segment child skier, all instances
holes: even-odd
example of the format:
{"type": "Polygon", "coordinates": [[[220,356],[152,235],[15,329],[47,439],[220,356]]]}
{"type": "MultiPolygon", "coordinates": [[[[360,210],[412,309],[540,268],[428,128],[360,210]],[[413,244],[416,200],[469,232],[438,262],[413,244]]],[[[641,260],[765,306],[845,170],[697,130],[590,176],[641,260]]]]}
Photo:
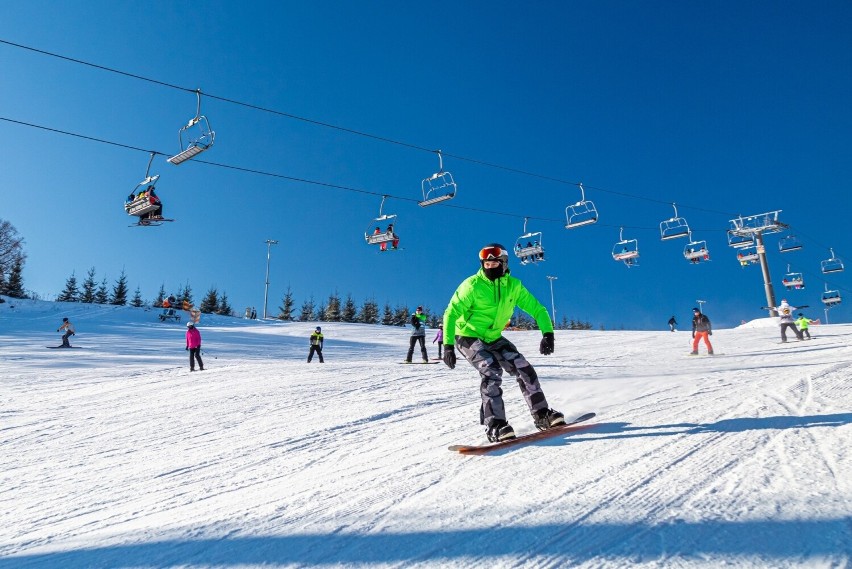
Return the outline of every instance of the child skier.
{"type": "Polygon", "coordinates": [[[438,359],[442,359],[443,337],[443,325],[444,324],[440,323],[435,338],[433,339],[433,343],[437,342],[438,352],[438,359]]]}
{"type": "Polygon", "coordinates": [[[805,337],[809,340],[811,336],[808,329],[812,321],[803,315],[803,313],[799,313],[797,318],[794,323],[798,328],[803,337],[805,337]]]}
{"type": "Polygon", "coordinates": [[[543,356],[554,352],[553,326],[546,308],[523,286],[520,280],[509,275],[508,264],[508,253],[502,245],[493,243],[479,251],[480,270],[463,281],[456,290],[444,314],[444,363],[452,369],[456,363],[455,345],[481,376],[480,392],[481,396],[480,423],[486,425],[488,439],[493,442],[515,438],[515,432],[507,421],[501,387],[503,370],[515,376],[537,428],[543,430],[565,423],[563,414],[550,408],[543,392],[535,370],[513,344],[501,335],[517,306],[534,318],[543,334],[539,350],[543,356]]]}

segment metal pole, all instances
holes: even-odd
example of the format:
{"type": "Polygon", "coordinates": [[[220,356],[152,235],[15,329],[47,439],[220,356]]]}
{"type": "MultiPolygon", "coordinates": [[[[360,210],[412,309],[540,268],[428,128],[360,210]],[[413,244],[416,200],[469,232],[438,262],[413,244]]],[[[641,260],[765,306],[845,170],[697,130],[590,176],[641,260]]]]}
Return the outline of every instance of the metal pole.
{"type": "Polygon", "coordinates": [[[277,240],[266,240],[267,248],[266,278],[265,279],[265,290],[263,312],[263,319],[265,320],[267,317],[267,303],[268,299],[269,277],[269,269],[270,261],[271,245],[279,244],[277,240]]]}
{"type": "MultiPolygon", "coordinates": [[[[765,251],[762,231],[755,232],[757,247],[756,247],[763,275],[767,306],[772,307],[776,306],[775,296],[765,251]]],[[[775,309],[770,310],[770,316],[775,317],[779,315],[775,309]]]]}
{"type": "Polygon", "coordinates": [[[546,277],[550,282],[550,286],[552,306],[552,316],[554,329],[556,326],[556,314],[554,297],[553,288],[553,281],[559,277],[553,276],[548,276],[546,277]]]}
{"type": "Polygon", "coordinates": [[[708,301],[700,300],[696,300],[696,303],[698,303],[700,312],[703,314],[703,304],[704,304],[708,301]]]}
{"type": "Polygon", "coordinates": [[[825,324],[828,324],[829,322],[828,314],[829,312],[828,306],[824,308],[825,320],[825,324]]]}

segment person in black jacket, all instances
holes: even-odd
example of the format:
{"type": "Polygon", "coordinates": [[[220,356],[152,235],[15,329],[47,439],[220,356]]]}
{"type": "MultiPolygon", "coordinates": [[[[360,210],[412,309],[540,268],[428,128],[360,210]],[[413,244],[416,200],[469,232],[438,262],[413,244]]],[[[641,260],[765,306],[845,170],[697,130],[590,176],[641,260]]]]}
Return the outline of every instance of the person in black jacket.
{"type": "Polygon", "coordinates": [[[677,322],[674,315],[669,319],[668,323],[670,327],[670,331],[673,332],[677,331],[676,330],[677,322]]]}
{"type": "Polygon", "coordinates": [[[321,327],[317,326],[314,333],[310,337],[310,347],[307,362],[310,363],[315,352],[318,356],[320,363],[324,363],[322,352],[324,338],[321,332],[321,327]]]}
{"type": "Polygon", "coordinates": [[[691,355],[697,355],[699,341],[703,338],[708,351],[708,355],[714,355],[713,347],[709,339],[709,335],[712,335],[712,328],[711,323],[708,317],[700,312],[700,308],[693,308],[694,317],[692,321],[692,326],[693,348],[691,355]]]}
{"type": "Polygon", "coordinates": [[[422,306],[418,306],[416,310],[411,316],[410,323],[413,329],[410,339],[410,344],[406,359],[406,363],[411,363],[415,346],[419,341],[423,363],[429,363],[428,354],[425,345],[426,323],[427,318],[423,311],[422,306]]]}

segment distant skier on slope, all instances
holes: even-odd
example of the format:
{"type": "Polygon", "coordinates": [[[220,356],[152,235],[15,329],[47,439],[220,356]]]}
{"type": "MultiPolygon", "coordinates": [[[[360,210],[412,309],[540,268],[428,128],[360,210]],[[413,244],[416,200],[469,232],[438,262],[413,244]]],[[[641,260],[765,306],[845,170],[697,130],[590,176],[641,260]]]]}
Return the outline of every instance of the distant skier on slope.
{"type": "Polygon", "coordinates": [[[410,319],[410,323],[413,328],[410,338],[410,343],[405,362],[411,363],[415,346],[418,342],[420,345],[421,355],[424,363],[428,363],[428,354],[425,345],[425,336],[427,316],[423,312],[422,306],[418,306],[410,319]]]}
{"type": "Polygon", "coordinates": [[[186,349],[189,353],[190,372],[195,371],[195,361],[197,361],[200,370],[204,370],[203,362],[200,355],[201,349],[201,336],[200,332],[195,326],[193,322],[187,322],[186,343],[186,349]]]}
{"type": "Polygon", "coordinates": [[[712,335],[712,326],[708,317],[701,312],[698,307],[693,308],[692,333],[693,343],[691,355],[698,355],[698,345],[700,340],[703,339],[708,351],[708,355],[714,355],[713,347],[709,339],[709,335],[712,335]]]}
{"type": "MultiPolygon", "coordinates": [[[[781,304],[776,307],[763,307],[763,309],[775,310],[780,317],[780,331],[783,344],[787,342],[786,329],[791,328],[795,334],[798,340],[803,340],[803,335],[794,322],[793,314],[797,307],[790,306],[786,299],[782,299],[781,304]]],[[[804,306],[799,308],[806,308],[804,306]]]]}
{"type": "Polygon", "coordinates": [[[75,329],[73,325],[66,316],[65,318],[62,319],[63,323],[57,330],[57,332],[64,331],[62,338],[62,342],[61,347],[70,348],[71,346],[69,341],[69,337],[75,335],[75,329]]]}
{"type": "Polygon", "coordinates": [[[543,334],[539,350],[543,356],[554,352],[554,339],[553,326],[546,308],[524,287],[519,279],[510,276],[508,266],[508,253],[502,245],[493,243],[486,246],[479,252],[480,270],[463,281],[456,290],[444,314],[444,363],[452,369],[456,365],[455,343],[461,353],[481,375],[480,391],[481,395],[480,423],[486,425],[488,439],[493,442],[516,438],[513,428],[508,424],[501,389],[503,370],[515,377],[538,429],[543,430],[566,423],[563,414],[550,408],[543,392],[535,370],[514,345],[501,334],[517,306],[534,318],[543,334]]]}
{"type": "Polygon", "coordinates": [[[671,332],[675,332],[676,330],[677,322],[674,315],[669,319],[668,323],[671,332]]]}
{"type": "Polygon", "coordinates": [[[311,363],[314,353],[316,353],[320,363],[324,363],[322,351],[324,340],[321,327],[317,326],[314,333],[311,334],[309,339],[310,343],[309,353],[307,359],[307,363],[311,363]]]}

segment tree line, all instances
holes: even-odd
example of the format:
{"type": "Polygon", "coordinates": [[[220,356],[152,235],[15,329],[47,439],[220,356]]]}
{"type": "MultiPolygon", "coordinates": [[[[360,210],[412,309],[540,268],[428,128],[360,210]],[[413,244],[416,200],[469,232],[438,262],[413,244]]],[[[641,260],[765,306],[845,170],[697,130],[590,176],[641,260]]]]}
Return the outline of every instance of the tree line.
{"type": "Polygon", "coordinates": [[[0,219],[0,294],[15,298],[27,298],[23,281],[23,269],[26,257],[23,247],[24,240],[10,222],[0,219]]]}

